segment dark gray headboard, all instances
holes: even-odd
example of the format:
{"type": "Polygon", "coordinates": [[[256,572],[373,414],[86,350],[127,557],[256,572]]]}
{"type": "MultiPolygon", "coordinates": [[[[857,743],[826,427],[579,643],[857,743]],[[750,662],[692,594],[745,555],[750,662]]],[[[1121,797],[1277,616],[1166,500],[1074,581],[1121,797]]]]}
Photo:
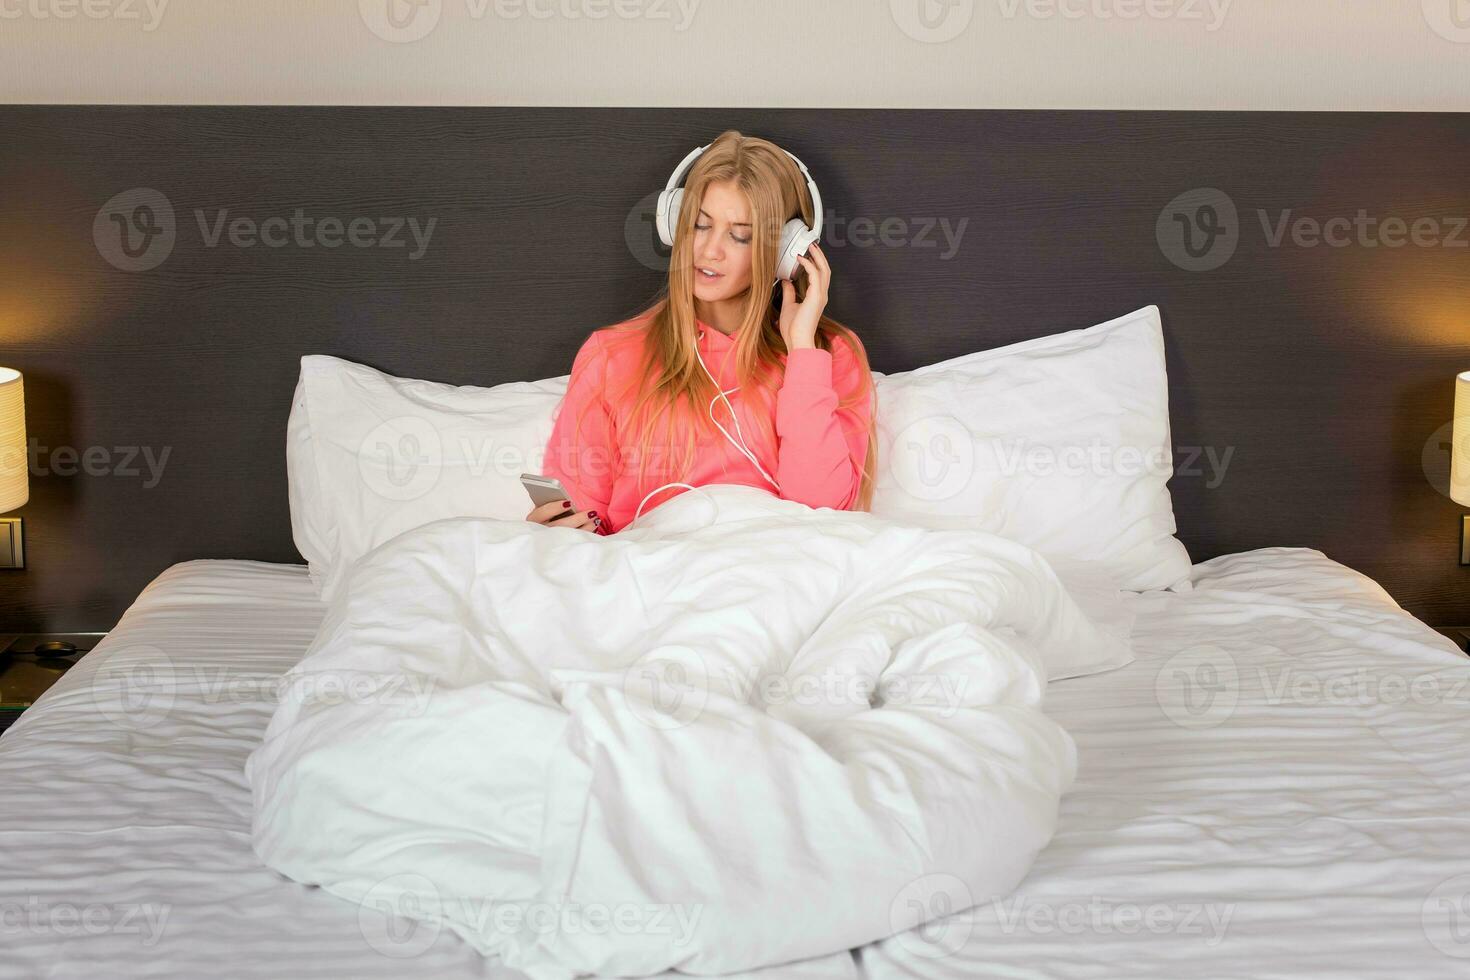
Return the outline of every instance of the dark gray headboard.
{"type": "Polygon", "coordinates": [[[834,227],[827,238],[836,272],[832,312],[863,335],[875,368],[887,372],[1108,319],[1152,302],[1162,308],[1168,344],[1179,530],[1194,559],[1278,544],[1314,547],[1377,578],[1410,610],[1435,622],[1470,621],[1470,574],[1457,565],[1459,509],[1444,496],[1454,373],[1470,367],[1469,115],[624,109],[0,107],[0,362],[25,372],[35,458],[27,522],[29,569],[0,575],[0,611],[5,629],[106,629],[151,577],[176,561],[209,556],[297,562],[289,528],[283,444],[299,355],[329,352],[405,376],[483,385],[563,374],[587,331],[638,310],[661,282],[647,210],[671,167],[691,147],[730,127],[770,137],[803,157],[820,181],[834,227]],[[113,215],[162,229],[163,216],[137,210],[151,189],[173,209],[175,233],[135,259],[122,252],[113,215]],[[434,226],[421,256],[408,219],[434,226]],[[1314,221],[1333,241],[1311,243],[1314,221]],[[1187,251],[1180,220],[1195,223],[1187,251]]]}

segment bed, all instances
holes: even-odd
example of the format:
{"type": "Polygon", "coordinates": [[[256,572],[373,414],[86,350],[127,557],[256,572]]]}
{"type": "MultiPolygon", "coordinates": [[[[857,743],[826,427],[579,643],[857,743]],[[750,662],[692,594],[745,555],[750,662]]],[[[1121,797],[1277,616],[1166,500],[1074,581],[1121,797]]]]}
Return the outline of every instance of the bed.
{"type": "Polygon", "coordinates": [[[588,330],[641,308],[664,277],[649,218],[671,156],[731,125],[793,146],[818,173],[843,239],[833,309],[859,331],[882,378],[880,499],[890,517],[946,518],[964,500],[1034,547],[1114,560],[1133,625],[1128,666],[1050,684],[1044,712],[1075,739],[1079,763],[1053,835],[1013,893],[850,952],[770,969],[778,977],[1462,977],[1470,970],[1469,661],[1423,622],[1459,621],[1464,587],[1451,542],[1461,515],[1441,488],[1451,377],[1463,367],[1462,266],[1446,250],[1275,249],[1254,236],[1256,214],[1334,217],[1346,208],[1408,219],[1465,213],[1463,114],[1361,114],[6,106],[0,172],[32,192],[0,206],[19,267],[37,273],[18,309],[47,332],[15,337],[12,364],[36,379],[28,414],[45,447],[88,442],[120,453],[105,492],[36,479],[34,568],[0,598],[17,629],[116,627],[0,739],[0,977],[490,977],[518,975],[391,900],[353,903],[270,870],[253,848],[251,787],[244,770],[329,609],[321,590],[396,534],[489,505],[521,515],[520,462],[545,443],[566,370],[588,330]],[[432,250],[412,263],[394,249],[240,251],[182,233],[163,267],[134,274],[100,253],[93,223],[145,182],[178,209],[180,231],[226,208],[263,221],[311,200],[324,216],[378,215],[385,199],[440,223],[432,250]],[[1244,227],[1219,269],[1183,262],[1166,234],[1201,203],[1191,190],[1221,189],[1244,227]],[[1094,446],[1164,451],[1163,467],[1050,482],[1021,449],[1094,446]],[[1141,305],[1132,353],[1084,343],[1069,374],[1047,337],[1141,305]],[[421,498],[366,449],[422,444],[402,421],[431,422],[442,458],[421,498]],[[484,417],[524,450],[487,493],[484,417]],[[546,222],[547,181],[578,188],[590,225],[546,222]],[[931,481],[959,437],[974,438],[963,486],[931,481]],[[172,452],[167,473],[125,475],[137,449],[172,452]],[[297,423],[304,378],[323,384],[311,437],[297,423]],[[1004,344],[1036,361],[1008,375],[992,357],[1004,344]],[[206,369],[160,372],[159,355],[206,369]]]}
{"type": "MultiPolygon", "coordinates": [[[[773,971],[778,976],[1200,977],[1463,977],[1470,950],[1463,917],[1470,888],[1470,771],[1461,754],[1470,728],[1470,664],[1448,641],[1406,614],[1371,580],[1309,549],[1264,549],[1205,561],[1192,569],[1192,592],[1150,592],[1133,599],[1136,662],[1117,671],[1052,684],[1046,709],[1077,738],[1080,761],[1077,783],[1063,799],[1059,830],[1015,895],[837,958],[773,971]]],[[[250,795],[241,770],[275,707],[275,682],[305,651],[324,611],[302,566],[201,560],[172,567],[145,590],[104,643],[79,663],[0,739],[0,851],[4,852],[5,976],[488,977],[517,975],[483,958],[449,932],[348,903],[264,869],[250,849],[250,795]]]]}

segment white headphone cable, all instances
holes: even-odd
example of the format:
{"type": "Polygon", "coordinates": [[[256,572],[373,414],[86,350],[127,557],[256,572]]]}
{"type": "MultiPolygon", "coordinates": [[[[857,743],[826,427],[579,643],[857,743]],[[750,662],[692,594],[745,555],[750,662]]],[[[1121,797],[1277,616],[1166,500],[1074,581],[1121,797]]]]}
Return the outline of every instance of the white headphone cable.
{"type": "MultiPolygon", "coordinates": [[[[766,471],[744,441],[738,417],[720,384],[703,360],[701,353],[696,345],[696,356],[701,366],[715,385],[718,394],[710,401],[707,412],[711,421],[732,446],[740,452],[772,486],[779,496],[780,490],[779,484],[766,471]],[[713,406],[717,400],[723,400],[735,426],[739,440],[714,418],[713,406]]],[[[640,517],[643,508],[651,497],[664,490],[673,487],[681,487],[691,490],[701,489],[682,482],[671,482],[656,488],[644,496],[635,511],[634,522],[640,517]]],[[[732,393],[739,390],[739,386],[728,390],[732,393]]]]}
{"type": "MultiPolygon", "coordinates": [[[[708,414],[711,421],[734,447],[746,457],[763,477],[769,482],[779,495],[780,491],[779,485],[765,470],[744,441],[738,417],[724,391],[706,365],[697,347],[696,354],[698,361],[717,389],[717,394],[708,407],[708,414]],[[723,400],[735,426],[737,433],[740,437],[738,441],[714,418],[713,407],[715,400],[723,400]]],[[[739,385],[729,391],[739,391],[739,385]]]]}
{"type": "Polygon", "coordinates": [[[654,489],[644,496],[635,511],[634,521],[638,520],[644,506],[651,497],[664,490],[673,487],[683,487],[692,491],[700,489],[689,484],[680,482],[675,482],[666,484],[654,489]]]}

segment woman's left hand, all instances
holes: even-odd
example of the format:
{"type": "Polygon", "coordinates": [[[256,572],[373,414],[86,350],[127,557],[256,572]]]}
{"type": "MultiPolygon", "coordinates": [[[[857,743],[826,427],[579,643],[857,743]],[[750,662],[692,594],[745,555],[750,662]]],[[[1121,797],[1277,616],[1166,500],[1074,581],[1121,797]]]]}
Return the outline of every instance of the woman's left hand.
{"type": "Polygon", "coordinates": [[[831,275],[830,267],[819,245],[813,243],[808,255],[797,257],[808,276],[805,294],[800,303],[796,302],[794,284],[789,280],[782,280],[783,298],[779,323],[780,332],[788,350],[814,347],[819,322],[827,302],[831,275]]]}

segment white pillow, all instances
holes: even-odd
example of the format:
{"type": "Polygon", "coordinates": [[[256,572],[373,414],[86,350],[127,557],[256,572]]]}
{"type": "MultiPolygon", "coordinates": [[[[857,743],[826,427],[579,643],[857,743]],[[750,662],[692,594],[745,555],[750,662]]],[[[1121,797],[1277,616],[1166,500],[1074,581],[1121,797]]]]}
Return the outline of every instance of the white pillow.
{"type": "Polygon", "coordinates": [[[439,520],[458,517],[523,518],[532,506],[518,478],[522,472],[540,472],[555,410],[566,389],[567,377],[481,388],[402,379],[336,357],[306,355],[288,423],[287,462],[293,537],[320,595],[330,600],[350,565],[363,555],[402,532],[439,520]]]}
{"type": "Polygon", "coordinates": [[[981,352],[878,379],[877,427],[880,456],[872,509],[875,514],[939,526],[968,526],[990,531],[1035,548],[1061,569],[1079,564],[1107,575],[1123,590],[1189,589],[1190,557],[1174,535],[1176,527],[1167,483],[1172,471],[1164,350],[1158,308],[1151,306],[1107,323],[981,352]]]}
{"type": "MultiPolygon", "coordinates": [[[[1079,563],[1131,590],[1189,587],[1189,557],[1177,539],[1166,481],[1172,469],[1161,327],[1156,306],[1104,324],[979,353],[889,376],[876,372],[880,456],[873,512],[934,525],[979,526],[1035,547],[1063,571],[1079,563]],[[1093,465],[1084,452],[1096,444],[1104,465],[1093,465]],[[1081,458],[1081,473],[1066,473],[1081,458]]],[[[304,356],[288,425],[288,477],[293,536],[320,594],[327,599],[355,559],[402,532],[441,519],[470,515],[519,520],[529,508],[518,474],[541,471],[545,448],[568,377],[482,388],[402,379],[333,356],[304,356]]]]}

